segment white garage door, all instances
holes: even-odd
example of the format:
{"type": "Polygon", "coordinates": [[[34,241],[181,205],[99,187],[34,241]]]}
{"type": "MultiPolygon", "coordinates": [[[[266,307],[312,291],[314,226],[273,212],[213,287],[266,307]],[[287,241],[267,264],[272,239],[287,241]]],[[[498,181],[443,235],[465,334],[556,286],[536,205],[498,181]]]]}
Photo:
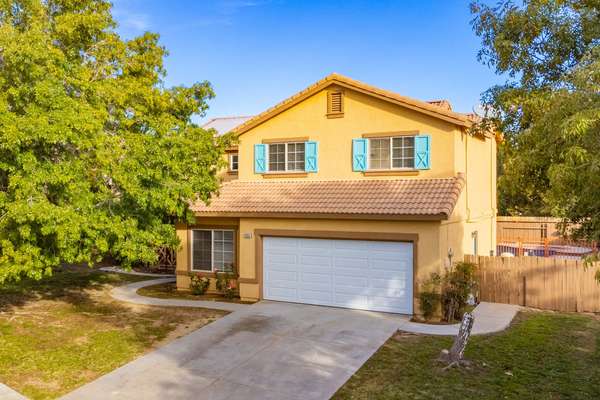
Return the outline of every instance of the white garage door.
{"type": "Polygon", "coordinates": [[[412,314],[413,254],[413,243],[351,240],[337,240],[277,237],[265,237],[263,241],[263,295],[264,299],[378,311],[412,314]]]}

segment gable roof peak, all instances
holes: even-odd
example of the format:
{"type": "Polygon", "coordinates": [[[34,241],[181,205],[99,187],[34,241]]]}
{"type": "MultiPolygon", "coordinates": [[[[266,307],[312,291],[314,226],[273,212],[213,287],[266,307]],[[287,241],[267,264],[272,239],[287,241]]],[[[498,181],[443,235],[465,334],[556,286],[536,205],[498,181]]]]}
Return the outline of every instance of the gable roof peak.
{"type": "Polygon", "coordinates": [[[469,127],[474,123],[472,119],[463,114],[452,111],[448,101],[443,104],[439,104],[445,101],[438,101],[434,103],[423,101],[400,95],[396,93],[375,87],[354,79],[345,76],[334,72],[322,79],[245,122],[234,129],[233,132],[240,135],[269,119],[290,108],[307,98],[311,96],[333,84],[336,84],[345,88],[357,91],[409,109],[429,115],[435,118],[441,119],[462,127],[469,127]]]}

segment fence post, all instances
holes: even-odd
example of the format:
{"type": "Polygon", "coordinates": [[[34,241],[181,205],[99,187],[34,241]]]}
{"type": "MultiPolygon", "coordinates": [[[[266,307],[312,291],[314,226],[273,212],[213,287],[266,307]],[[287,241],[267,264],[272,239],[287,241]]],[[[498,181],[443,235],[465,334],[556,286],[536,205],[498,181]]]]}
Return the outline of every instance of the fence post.
{"type": "Polygon", "coordinates": [[[549,243],[548,238],[545,238],[544,241],[544,257],[549,257],[549,243]]]}
{"type": "Polygon", "coordinates": [[[523,294],[523,306],[526,307],[527,305],[527,283],[526,276],[524,275],[522,276],[523,294]]]}

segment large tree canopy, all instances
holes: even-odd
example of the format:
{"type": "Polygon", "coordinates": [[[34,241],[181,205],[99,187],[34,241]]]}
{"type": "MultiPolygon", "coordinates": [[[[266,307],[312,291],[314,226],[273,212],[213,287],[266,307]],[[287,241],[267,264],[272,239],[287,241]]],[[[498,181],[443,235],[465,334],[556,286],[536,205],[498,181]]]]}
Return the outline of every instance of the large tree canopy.
{"type": "Polygon", "coordinates": [[[504,1],[493,7],[477,2],[470,5],[474,16],[473,25],[483,44],[478,59],[508,77],[506,84],[490,88],[484,95],[484,102],[495,111],[493,118],[507,139],[501,148],[501,171],[499,180],[500,212],[513,214],[558,216],[581,227],[572,233],[590,239],[600,240],[600,0],[526,0],[518,5],[511,1],[504,1]]]}
{"type": "Polygon", "coordinates": [[[207,100],[214,95],[207,81],[187,87],[164,88],[163,59],[167,52],[158,42],[158,34],[147,33],[131,40],[123,40],[115,31],[110,2],[101,0],[0,0],[0,282],[25,275],[39,278],[61,263],[96,262],[109,253],[126,262],[155,260],[157,246],[177,246],[173,223],[191,218],[188,201],[197,197],[206,200],[218,187],[216,172],[226,143],[191,122],[192,115],[205,113],[207,100]]]}

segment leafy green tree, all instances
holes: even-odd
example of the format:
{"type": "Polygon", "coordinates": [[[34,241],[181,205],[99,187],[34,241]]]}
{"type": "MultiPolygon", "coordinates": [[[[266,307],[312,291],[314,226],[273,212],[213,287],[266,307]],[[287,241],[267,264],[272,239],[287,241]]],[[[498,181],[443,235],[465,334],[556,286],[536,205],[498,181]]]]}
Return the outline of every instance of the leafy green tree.
{"type": "Polygon", "coordinates": [[[508,78],[505,84],[490,88],[483,96],[486,105],[496,112],[488,119],[498,126],[506,139],[501,148],[501,175],[499,179],[499,211],[519,215],[551,215],[561,217],[580,226],[572,232],[575,236],[598,240],[600,236],[600,128],[600,0],[526,0],[518,5],[511,1],[503,1],[494,7],[477,2],[471,4],[474,31],[482,38],[482,48],[479,53],[479,59],[508,78]]]}
{"type": "Polygon", "coordinates": [[[165,88],[163,60],[166,54],[156,34],[146,33],[131,40],[122,40],[115,31],[110,2],[102,0],[0,0],[0,282],[25,276],[41,278],[61,263],[95,263],[110,253],[126,263],[155,261],[158,246],[178,246],[173,223],[191,218],[188,201],[198,198],[206,201],[218,187],[216,172],[228,139],[218,139],[192,122],[191,117],[205,112],[213,91],[208,81],[187,87],[165,88]]]}

